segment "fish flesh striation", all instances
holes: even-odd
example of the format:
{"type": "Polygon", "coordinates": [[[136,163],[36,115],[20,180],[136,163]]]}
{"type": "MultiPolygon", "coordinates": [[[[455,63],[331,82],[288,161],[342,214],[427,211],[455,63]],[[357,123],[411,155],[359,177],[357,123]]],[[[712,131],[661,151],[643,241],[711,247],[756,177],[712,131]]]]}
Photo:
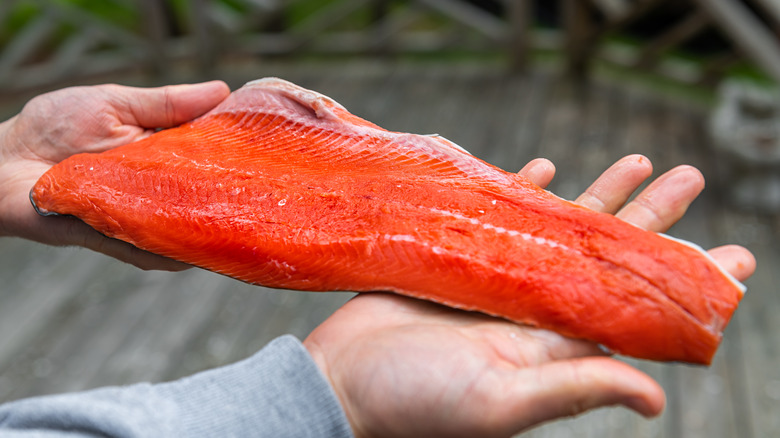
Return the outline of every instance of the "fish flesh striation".
{"type": "Polygon", "coordinates": [[[644,359],[710,364],[723,332],[745,289],[697,246],[635,227],[608,214],[595,212],[554,196],[518,174],[507,172],[476,158],[443,137],[390,132],[353,115],[330,98],[279,79],[269,78],[248,83],[210,112],[189,123],[157,133],[135,143],[98,154],[78,154],[51,168],[34,186],[30,198],[40,214],[74,215],[105,235],[126,241],[140,248],[252,283],[271,287],[315,291],[390,291],[468,310],[474,310],[600,343],[611,351],[644,359]]]}

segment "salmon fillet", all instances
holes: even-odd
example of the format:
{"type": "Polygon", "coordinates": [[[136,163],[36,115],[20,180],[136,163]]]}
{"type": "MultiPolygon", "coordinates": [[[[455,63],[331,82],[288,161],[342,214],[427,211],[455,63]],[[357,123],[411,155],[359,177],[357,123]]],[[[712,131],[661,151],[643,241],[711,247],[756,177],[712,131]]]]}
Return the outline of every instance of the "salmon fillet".
{"type": "Polygon", "coordinates": [[[126,241],[140,248],[251,283],[270,287],[311,291],[389,291],[553,330],[566,336],[594,341],[614,352],[645,359],[710,364],[723,332],[745,289],[698,247],[626,223],[611,215],[595,212],[554,196],[523,177],[488,164],[442,137],[390,132],[357,117],[326,96],[271,77],[248,83],[210,112],[192,122],[103,153],[74,155],[53,167],[35,184],[30,197],[39,214],[74,215],[105,235],[126,241]]]}

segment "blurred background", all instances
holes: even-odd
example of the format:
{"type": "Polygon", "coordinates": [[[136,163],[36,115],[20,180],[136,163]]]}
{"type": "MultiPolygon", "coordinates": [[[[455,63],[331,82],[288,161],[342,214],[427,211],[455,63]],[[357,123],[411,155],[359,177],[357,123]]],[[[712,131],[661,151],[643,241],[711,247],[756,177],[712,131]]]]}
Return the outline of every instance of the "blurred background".
{"type": "MultiPolygon", "coordinates": [[[[711,368],[625,360],[655,376],[668,392],[668,408],[660,418],[648,421],[622,409],[606,409],[536,428],[523,436],[664,437],[763,437],[780,435],[780,327],[776,272],[780,197],[780,105],[776,86],[780,77],[780,0],[25,0],[3,0],[0,4],[0,118],[11,118],[34,95],[68,86],[110,82],[145,87],[222,78],[234,89],[258,77],[279,76],[333,97],[356,114],[391,130],[444,135],[485,160],[512,172],[539,155],[551,159],[559,170],[550,190],[572,200],[615,160],[629,153],[643,153],[655,163],[655,176],[679,164],[697,165],[707,178],[707,190],[670,234],[710,247],[731,242],[745,245],[757,255],[759,267],[711,368]]],[[[135,382],[169,380],[246,357],[280,334],[293,333],[301,339],[352,295],[276,291],[247,285],[197,269],[182,273],[145,272],[78,248],[53,248],[5,237],[0,242],[0,402],[29,396],[135,382]]]]}

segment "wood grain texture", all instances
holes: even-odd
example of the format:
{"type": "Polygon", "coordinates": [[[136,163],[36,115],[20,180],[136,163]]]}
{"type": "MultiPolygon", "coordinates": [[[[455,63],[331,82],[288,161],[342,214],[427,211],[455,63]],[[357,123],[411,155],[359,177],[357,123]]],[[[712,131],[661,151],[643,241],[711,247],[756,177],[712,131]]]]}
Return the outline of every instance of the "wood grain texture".
{"type": "MultiPolygon", "coordinates": [[[[660,381],[670,400],[662,417],[649,421],[623,409],[604,409],[575,418],[547,424],[524,434],[529,437],[772,437],[779,429],[780,389],[780,297],[776,294],[779,222],[773,218],[729,210],[720,200],[717,164],[702,128],[707,113],[701,109],[636,87],[594,82],[585,94],[560,91],[558,79],[537,71],[522,77],[507,77],[491,67],[432,65],[358,64],[289,66],[273,64],[228,76],[234,88],[250,78],[276,75],[328,94],[355,113],[388,128],[421,133],[438,132],[500,167],[515,171],[532,158],[544,155],[557,163],[556,188],[575,194],[585,189],[593,178],[625,153],[644,153],[655,163],[655,176],[677,164],[688,163],[701,167],[709,187],[670,234],[709,246],[731,242],[746,245],[756,253],[760,268],[747,284],[749,290],[725,334],[723,345],[710,369],[627,360],[660,381]],[[493,124],[499,134],[489,133],[476,122],[493,124]]],[[[350,296],[345,294],[283,293],[245,285],[214,274],[193,270],[177,274],[142,271],[84,250],[53,248],[8,238],[0,239],[0,324],[14,329],[0,340],[0,401],[111,384],[168,380],[244,358],[281,333],[292,333],[302,338],[350,296]],[[37,309],[38,313],[23,314],[21,309],[37,309]]]]}

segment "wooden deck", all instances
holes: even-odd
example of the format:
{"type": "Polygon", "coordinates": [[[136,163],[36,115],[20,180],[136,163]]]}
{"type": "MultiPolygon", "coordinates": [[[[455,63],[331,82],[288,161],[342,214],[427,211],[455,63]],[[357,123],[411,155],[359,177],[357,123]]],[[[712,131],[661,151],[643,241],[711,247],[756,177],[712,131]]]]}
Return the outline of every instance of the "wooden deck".
{"type": "MultiPolygon", "coordinates": [[[[627,360],[657,378],[668,392],[668,407],[661,417],[650,422],[624,409],[604,409],[576,418],[548,424],[525,434],[532,437],[777,437],[780,427],[780,297],[777,293],[778,222],[772,217],[729,209],[722,201],[718,168],[728,160],[712,153],[704,128],[707,110],[632,85],[597,82],[581,94],[543,70],[512,78],[495,68],[466,65],[400,65],[366,62],[355,65],[316,64],[268,65],[224,74],[233,87],[258,76],[277,75],[330,95],[357,114],[393,130],[442,134],[484,159],[511,171],[537,156],[549,157],[558,167],[558,175],[551,189],[563,197],[573,198],[608,165],[627,153],[644,153],[654,162],[657,174],[683,162],[698,166],[709,179],[708,189],[671,233],[707,247],[729,242],[743,244],[754,250],[759,262],[758,272],[748,283],[748,293],[730,326],[714,364],[708,368],[627,360]]],[[[145,272],[82,249],[47,247],[16,239],[0,239],[0,401],[106,385],[169,380],[246,357],[279,334],[292,333],[302,338],[351,295],[273,291],[250,286],[197,269],[182,273],[145,272]]]]}

